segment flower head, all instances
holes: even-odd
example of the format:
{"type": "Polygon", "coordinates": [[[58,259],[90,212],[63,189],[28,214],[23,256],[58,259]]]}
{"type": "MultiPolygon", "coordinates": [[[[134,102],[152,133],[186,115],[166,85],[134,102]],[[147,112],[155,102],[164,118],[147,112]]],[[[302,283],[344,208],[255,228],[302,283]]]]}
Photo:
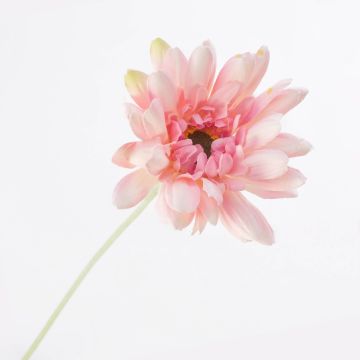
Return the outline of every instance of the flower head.
{"type": "Polygon", "coordinates": [[[242,240],[254,240],[270,245],[274,240],[272,229],[262,214],[244,197],[243,192],[247,191],[264,198],[296,197],[296,189],[305,182],[304,176],[297,170],[288,166],[288,158],[305,155],[310,149],[309,143],[290,134],[281,132],[281,117],[304,99],[307,91],[299,88],[288,88],[290,81],[281,81],[257,96],[252,95],[268,67],[269,55],[267,48],[262,47],[255,53],[238,54],[228,60],[215,78],[216,61],[214,47],[207,41],[193,51],[188,60],[179,48],[172,48],[162,39],[155,39],[150,46],[151,58],[155,71],[149,75],[139,71],[129,70],[125,76],[125,84],[136,105],[131,103],[125,104],[127,116],[132,129],[139,141],[129,142],[120,147],[113,157],[113,162],[119,166],[136,169],[120,181],[114,190],[114,203],[119,208],[130,208],[143,199],[152,187],[160,181],[161,185],[158,201],[161,210],[177,229],[183,229],[193,221],[193,232],[201,232],[207,223],[216,224],[219,218],[230,232],[242,240]]]}

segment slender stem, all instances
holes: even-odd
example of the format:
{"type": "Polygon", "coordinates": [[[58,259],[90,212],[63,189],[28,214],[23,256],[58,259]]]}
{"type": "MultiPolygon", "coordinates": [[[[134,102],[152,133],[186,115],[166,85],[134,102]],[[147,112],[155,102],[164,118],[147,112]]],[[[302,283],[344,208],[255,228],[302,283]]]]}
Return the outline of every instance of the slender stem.
{"type": "Polygon", "coordinates": [[[138,217],[154,198],[158,191],[158,187],[153,188],[147,196],[128,217],[113,233],[98,250],[86,265],[80,273],[64,296],[55,309],[40,332],[24,355],[22,360],[29,360],[33,354],[64,308],[91,270],[98,261],[114,243],[116,240],[127,228],[138,217]]]}

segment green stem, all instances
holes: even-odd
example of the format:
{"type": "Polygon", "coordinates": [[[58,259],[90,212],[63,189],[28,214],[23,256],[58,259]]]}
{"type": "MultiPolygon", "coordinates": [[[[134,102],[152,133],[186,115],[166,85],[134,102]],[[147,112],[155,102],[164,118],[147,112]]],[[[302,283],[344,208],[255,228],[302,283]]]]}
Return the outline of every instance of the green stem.
{"type": "Polygon", "coordinates": [[[23,360],[29,360],[40,344],[66,305],[94,266],[113,244],[116,240],[127,228],[144,210],[154,198],[157,194],[159,187],[155,187],[128,217],[113,233],[98,250],[86,265],[80,273],[64,296],[51,315],[40,332],[26,352],[22,359],[23,360]]]}

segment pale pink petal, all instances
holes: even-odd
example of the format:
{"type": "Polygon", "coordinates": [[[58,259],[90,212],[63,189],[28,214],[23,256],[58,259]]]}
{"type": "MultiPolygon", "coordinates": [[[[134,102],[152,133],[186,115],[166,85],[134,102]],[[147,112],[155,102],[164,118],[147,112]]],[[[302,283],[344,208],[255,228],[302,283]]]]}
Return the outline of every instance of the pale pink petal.
{"type": "Polygon", "coordinates": [[[150,160],[153,155],[154,149],[157,146],[159,146],[159,140],[157,139],[151,139],[153,140],[149,140],[140,142],[134,142],[132,147],[128,149],[128,151],[123,155],[126,155],[126,160],[130,163],[135,165],[136,166],[142,167],[146,166],[146,163],[150,160]]]}
{"type": "Polygon", "coordinates": [[[237,237],[245,241],[250,241],[254,240],[267,245],[271,245],[274,241],[274,237],[272,229],[262,214],[251,203],[247,201],[245,197],[239,193],[228,191],[224,192],[224,200],[220,218],[223,223],[228,229],[232,233],[237,237]]]}
{"type": "Polygon", "coordinates": [[[281,125],[280,121],[282,117],[282,114],[272,114],[250,126],[247,132],[245,140],[245,149],[253,148],[254,149],[262,147],[268,143],[276,137],[279,133],[281,129],[281,125]]]}
{"type": "Polygon", "coordinates": [[[181,178],[174,181],[166,183],[165,196],[166,201],[170,208],[178,212],[183,213],[190,213],[196,210],[199,204],[200,198],[200,190],[198,186],[195,182],[190,179],[181,178]]]}
{"type": "Polygon", "coordinates": [[[131,142],[123,145],[119,148],[113,156],[112,158],[112,162],[119,166],[127,168],[132,168],[136,166],[136,165],[129,161],[130,158],[132,153],[133,152],[136,145],[136,142],[131,142]]]}
{"type": "Polygon", "coordinates": [[[199,153],[196,161],[196,167],[194,173],[201,172],[201,176],[203,172],[204,172],[206,163],[207,161],[207,157],[205,153],[204,152],[200,152],[202,153],[199,153]]]}
{"type": "Polygon", "coordinates": [[[124,78],[126,87],[129,93],[137,104],[143,109],[147,108],[150,102],[150,98],[148,93],[147,84],[148,76],[144,73],[140,71],[132,70],[128,70],[124,78]]]}
{"type": "Polygon", "coordinates": [[[224,177],[222,180],[225,185],[226,185],[226,189],[233,191],[240,191],[245,189],[245,183],[243,179],[242,178],[230,177],[224,177]]]}
{"type": "Polygon", "coordinates": [[[206,87],[204,86],[196,85],[190,90],[188,95],[188,99],[190,103],[193,108],[197,108],[199,104],[203,103],[207,98],[208,94],[208,91],[206,87]]]}
{"type": "Polygon", "coordinates": [[[307,141],[290,134],[286,133],[281,133],[274,139],[266,145],[266,148],[270,148],[280,150],[287,154],[288,157],[293,157],[306,155],[312,148],[311,144],[307,141]]]}
{"type": "Polygon", "coordinates": [[[298,195],[296,189],[301,186],[305,183],[306,179],[301,172],[293,168],[289,168],[285,174],[278,178],[270,180],[258,181],[251,180],[244,178],[242,180],[245,185],[245,189],[263,198],[275,198],[294,197],[298,195]]]}
{"type": "Polygon", "coordinates": [[[259,84],[263,77],[267,69],[269,62],[269,52],[267,48],[268,47],[262,46],[257,52],[255,56],[255,59],[253,72],[250,80],[248,84],[246,89],[243,94],[244,97],[252,94],[259,84]]]}
{"type": "Polygon", "coordinates": [[[252,179],[257,180],[261,180],[272,179],[278,177],[282,175],[286,172],[288,168],[287,166],[288,158],[286,154],[278,150],[267,149],[263,150],[257,150],[252,153],[243,160],[243,164],[248,167],[248,172],[246,176],[252,179]]]}
{"type": "Polygon", "coordinates": [[[177,107],[177,95],[175,87],[171,80],[167,77],[165,73],[161,71],[159,71],[152,74],[148,77],[148,85],[149,91],[152,97],[152,98],[156,98],[160,100],[163,107],[165,111],[176,111],[177,107]]]}
{"type": "Polygon", "coordinates": [[[193,145],[192,144],[192,140],[190,139],[182,139],[184,140],[180,140],[173,144],[172,145],[172,150],[175,151],[185,146],[193,145]]]}
{"type": "Polygon", "coordinates": [[[238,129],[238,130],[235,135],[235,144],[243,146],[245,141],[247,131],[246,127],[242,126],[238,129]]]}
{"type": "Polygon", "coordinates": [[[159,99],[153,99],[148,109],[144,113],[143,122],[145,131],[148,137],[151,138],[159,136],[164,144],[168,140],[168,135],[166,126],[165,121],[165,117],[163,108],[161,103],[159,99]]]}
{"type": "Polygon", "coordinates": [[[254,55],[247,53],[236,55],[228,60],[220,71],[215,83],[214,87],[213,92],[216,92],[226,84],[234,81],[239,82],[244,85],[248,83],[251,78],[252,73],[254,68],[254,55]]]}
{"type": "Polygon", "coordinates": [[[129,208],[135,205],[142,200],[155,185],[158,181],[156,177],[153,176],[143,169],[139,169],[123,177],[115,188],[113,195],[113,201],[114,205],[121,209],[125,208],[129,208]]]}
{"type": "Polygon", "coordinates": [[[160,38],[157,38],[152,41],[150,48],[150,54],[152,62],[153,65],[155,69],[160,69],[162,65],[165,56],[167,52],[170,48],[169,44],[167,44],[164,40],[160,38]]]}
{"type": "Polygon", "coordinates": [[[194,217],[194,213],[180,213],[175,211],[168,207],[168,215],[175,229],[180,230],[181,230],[188,226],[192,221],[194,217]]]}
{"type": "Polygon", "coordinates": [[[275,191],[265,190],[258,188],[254,188],[250,187],[245,189],[247,190],[247,191],[252,193],[261,198],[266,199],[276,199],[289,198],[293,198],[297,197],[297,192],[296,190],[286,191],[275,191]]]}
{"type": "Polygon", "coordinates": [[[166,153],[165,148],[164,146],[156,146],[153,151],[151,158],[146,162],[146,167],[149,172],[154,175],[158,175],[161,172],[167,167],[169,163],[169,159],[166,153]]]}
{"type": "Polygon", "coordinates": [[[180,137],[181,137],[183,133],[181,130],[179,123],[176,121],[172,121],[169,127],[169,135],[171,142],[178,141],[180,137]]]}
{"type": "Polygon", "coordinates": [[[207,161],[207,162],[205,166],[205,172],[209,177],[213,177],[217,176],[217,165],[214,157],[212,156],[210,156],[207,161]]]}
{"type": "Polygon", "coordinates": [[[248,168],[243,162],[244,156],[244,151],[242,146],[241,145],[237,145],[235,149],[235,153],[233,156],[233,166],[231,170],[231,175],[236,176],[244,175],[247,172],[248,168]]]}
{"type": "MultiPolygon", "coordinates": [[[[253,100],[251,107],[243,117],[243,123],[253,123],[270,114],[275,113],[281,113],[280,111],[276,111],[276,108],[273,108],[273,110],[268,111],[267,108],[271,102],[283,93],[283,92],[288,90],[287,87],[291,84],[291,79],[285,79],[278,82],[264,91],[264,92],[255,98],[253,100]]],[[[241,107],[241,105],[238,106],[241,107]]]]}
{"type": "Polygon", "coordinates": [[[126,115],[129,121],[130,126],[135,135],[141,139],[145,140],[149,138],[148,137],[144,127],[143,116],[143,110],[142,110],[135,105],[130,103],[125,103],[124,106],[126,115]]]}
{"type": "Polygon", "coordinates": [[[158,197],[157,203],[157,207],[164,220],[171,222],[175,229],[180,230],[184,229],[186,227],[190,224],[194,217],[195,212],[189,213],[182,213],[175,211],[169,207],[165,199],[165,195],[164,186],[160,190],[158,197]]]}
{"type": "Polygon", "coordinates": [[[240,115],[239,113],[235,115],[232,125],[232,129],[231,134],[234,134],[238,129],[240,124],[241,114],[240,115]]]}
{"type": "Polygon", "coordinates": [[[286,89],[282,90],[280,94],[274,98],[264,110],[264,115],[274,113],[280,113],[284,114],[286,113],[300,103],[304,99],[308,92],[306,89],[296,88],[286,89]]]}
{"type": "Polygon", "coordinates": [[[243,163],[242,159],[240,160],[236,155],[233,159],[233,166],[230,173],[233,176],[241,176],[246,174],[248,170],[248,166],[243,163]]]}
{"type": "Polygon", "coordinates": [[[233,159],[231,155],[227,153],[223,153],[225,154],[221,154],[219,162],[219,167],[218,172],[219,170],[219,176],[222,176],[230,172],[233,166],[233,159]]]}
{"type": "Polygon", "coordinates": [[[197,232],[202,233],[207,223],[206,217],[203,215],[201,211],[197,211],[195,216],[195,220],[192,232],[192,236],[193,235],[197,232]]]}
{"type": "Polygon", "coordinates": [[[228,105],[234,98],[237,95],[241,88],[241,84],[239,82],[233,81],[225,84],[213,93],[209,99],[209,104],[212,105],[217,105],[219,104],[224,105],[228,105]]]}
{"type": "Polygon", "coordinates": [[[174,152],[175,157],[177,158],[183,163],[187,162],[190,159],[198,153],[198,149],[197,146],[192,145],[188,145],[181,148],[180,148],[174,152]]]}
{"type": "Polygon", "coordinates": [[[188,68],[186,78],[186,89],[185,87],[186,94],[190,94],[191,89],[195,86],[201,86],[209,89],[211,85],[213,78],[215,70],[215,61],[213,51],[208,45],[203,45],[194,50],[189,60],[188,68]]]}
{"type": "Polygon", "coordinates": [[[222,195],[223,191],[221,187],[216,183],[206,178],[203,178],[202,181],[203,186],[202,187],[205,192],[208,196],[209,198],[213,198],[217,203],[219,205],[222,203],[223,197],[222,195]]]}
{"type": "Polygon", "coordinates": [[[176,87],[184,88],[187,68],[187,60],[183,53],[177,48],[173,48],[168,50],[163,61],[161,69],[173,82],[176,87]]]}
{"type": "Polygon", "coordinates": [[[152,139],[154,140],[150,140],[139,142],[133,142],[127,143],[122,146],[118,150],[114,155],[112,161],[116,164],[120,166],[129,168],[137,166],[144,167],[153,155],[154,148],[160,145],[157,139],[152,139]]]}
{"type": "Polygon", "coordinates": [[[136,166],[145,167],[150,173],[154,175],[158,175],[168,166],[169,162],[167,154],[166,146],[160,144],[155,142],[133,142],[122,145],[114,155],[112,161],[116,164],[123,167],[132,168],[136,166]]]}
{"type": "Polygon", "coordinates": [[[220,219],[225,228],[233,235],[237,238],[245,242],[247,241],[251,241],[250,237],[244,228],[243,224],[242,224],[238,221],[233,220],[223,209],[220,214],[220,219]]]}
{"type": "MultiPolygon", "coordinates": [[[[201,212],[210,223],[214,225],[217,223],[219,215],[219,209],[217,201],[213,197],[209,197],[203,190],[201,193],[201,198],[199,208],[201,212]]],[[[222,201],[222,193],[221,195],[221,203],[222,201]]]]}
{"type": "Polygon", "coordinates": [[[232,154],[235,153],[236,149],[235,145],[235,141],[233,137],[222,137],[224,138],[219,138],[213,141],[211,145],[211,147],[212,151],[227,152],[232,154]]]}

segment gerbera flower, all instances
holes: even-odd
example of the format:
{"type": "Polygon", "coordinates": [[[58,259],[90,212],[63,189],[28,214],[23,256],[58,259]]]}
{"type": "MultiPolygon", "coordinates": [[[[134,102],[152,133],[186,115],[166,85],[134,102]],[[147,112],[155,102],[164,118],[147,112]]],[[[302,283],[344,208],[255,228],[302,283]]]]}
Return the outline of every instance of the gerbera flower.
{"type": "Polygon", "coordinates": [[[157,204],[176,229],[182,229],[193,222],[193,233],[202,231],[208,222],[214,225],[220,220],[231,233],[243,240],[255,240],[267,245],[274,241],[273,231],[263,215],[242,195],[246,190],[263,198],[280,198],[296,196],[296,189],[305,182],[304,176],[297,170],[288,166],[289,157],[305,155],[310,149],[309,142],[286,133],[281,133],[281,117],[304,99],[307,91],[299,88],[288,88],[290,81],[281,81],[257,96],[252,95],[268,67],[269,55],[267,48],[262,47],[255,54],[249,53],[235,55],[227,61],[215,79],[216,58],[213,46],[207,41],[193,51],[188,60],[178,48],[172,48],[163,40],[157,39],[152,42],[150,52],[155,71],[149,75],[135,70],[129,70],[125,76],[125,85],[136,104],[126,103],[126,112],[131,128],[140,141],[125,143],[114,155],[113,162],[119,166],[136,169],[121,180],[114,190],[114,204],[119,208],[129,208],[140,202],[156,184],[161,183],[157,204]]]}

